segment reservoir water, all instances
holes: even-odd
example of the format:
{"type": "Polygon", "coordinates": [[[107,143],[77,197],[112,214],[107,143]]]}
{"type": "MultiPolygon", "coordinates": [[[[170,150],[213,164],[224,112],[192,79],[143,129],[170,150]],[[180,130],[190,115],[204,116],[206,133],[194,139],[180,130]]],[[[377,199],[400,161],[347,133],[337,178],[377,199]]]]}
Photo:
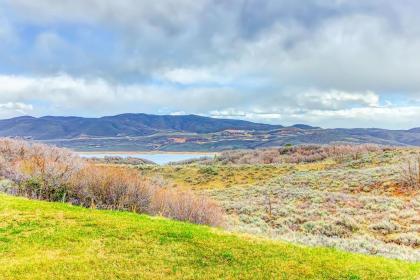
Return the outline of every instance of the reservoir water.
{"type": "Polygon", "coordinates": [[[108,156],[113,157],[120,157],[125,158],[129,157],[146,159],[154,162],[160,165],[166,164],[170,162],[176,162],[191,159],[195,159],[205,157],[212,157],[216,154],[208,153],[150,153],[140,153],[142,152],[123,153],[109,152],[111,153],[103,152],[86,152],[88,153],[79,152],[78,154],[82,157],[88,158],[92,158],[94,157],[99,158],[103,158],[108,156]]]}

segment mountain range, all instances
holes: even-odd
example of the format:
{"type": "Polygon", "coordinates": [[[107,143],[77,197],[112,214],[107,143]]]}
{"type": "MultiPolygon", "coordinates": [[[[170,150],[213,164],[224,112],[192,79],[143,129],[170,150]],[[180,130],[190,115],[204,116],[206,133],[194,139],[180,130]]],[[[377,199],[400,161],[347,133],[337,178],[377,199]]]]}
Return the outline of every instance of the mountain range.
{"type": "Polygon", "coordinates": [[[10,136],[29,137],[36,140],[59,139],[69,139],[81,137],[112,137],[135,136],[142,136],[151,135],[160,132],[176,132],[209,133],[221,131],[229,129],[252,130],[270,130],[283,127],[279,125],[272,125],[255,123],[239,120],[209,118],[196,115],[182,115],[178,116],[166,115],[130,114],[121,114],[121,115],[101,117],[99,118],[63,117],[46,116],[38,118],[26,116],[3,120],[0,120],[0,136],[10,136]]]}
{"type": "Polygon", "coordinates": [[[0,137],[16,137],[51,143],[79,150],[161,150],[184,151],[202,151],[206,150],[215,151],[230,149],[276,146],[287,144],[307,144],[311,143],[322,144],[337,142],[364,143],[373,143],[404,146],[405,145],[420,146],[420,127],[407,130],[390,130],[373,128],[363,129],[324,129],[303,124],[288,126],[263,124],[240,120],[211,118],[195,115],[160,115],[138,114],[123,114],[119,115],[96,118],[48,116],[38,118],[29,116],[0,120],[0,137]]]}

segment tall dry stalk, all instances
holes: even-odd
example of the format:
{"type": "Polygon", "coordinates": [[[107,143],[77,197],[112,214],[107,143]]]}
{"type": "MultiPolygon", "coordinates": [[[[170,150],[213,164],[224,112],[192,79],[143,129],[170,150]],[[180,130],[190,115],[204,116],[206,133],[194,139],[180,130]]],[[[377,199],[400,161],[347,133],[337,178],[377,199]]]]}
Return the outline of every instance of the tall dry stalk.
{"type": "Polygon", "coordinates": [[[402,182],[405,188],[407,188],[413,190],[420,189],[420,153],[413,158],[408,160],[407,163],[403,166],[402,171],[402,182]]]}

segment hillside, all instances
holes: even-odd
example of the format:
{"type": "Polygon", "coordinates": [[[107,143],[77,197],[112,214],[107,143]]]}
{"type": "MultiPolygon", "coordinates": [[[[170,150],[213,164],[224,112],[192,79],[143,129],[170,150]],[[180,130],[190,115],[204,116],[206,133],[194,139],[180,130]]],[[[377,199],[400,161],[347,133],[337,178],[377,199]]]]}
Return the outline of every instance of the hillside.
{"type": "Polygon", "coordinates": [[[49,116],[38,118],[28,116],[15,118],[4,120],[0,120],[0,136],[12,136],[29,137],[37,140],[56,139],[69,139],[81,137],[103,137],[142,136],[154,134],[160,132],[168,132],[175,131],[195,133],[209,133],[221,131],[228,129],[261,130],[268,130],[283,127],[274,125],[260,124],[239,120],[217,119],[193,115],[174,116],[166,115],[128,114],[95,118],[69,117],[57,117],[49,116]]]}
{"type": "Polygon", "coordinates": [[[123,212],[94,210],[71,206],[65,204],[34,201],[0,194],[1,237],[0,242],[0,279],[91,279],[127,278],[134,279],[257,279],[272,278],[276,279],[416,279],[420,273],[420,264],[352,254],[324,248],[306,248],[285,243],[265,241],[255,238],[233,235],[216,229],[163,219],[123,212]]]}
{"type": "Polygon", "coordinates": [[[334,247],[349,251],[414,261],[420,261],[420,234],[418,210],[420,206],[420,170],[415,166],[420,166],[420,150],[415,148],[383,148],[373,145],[347,146],[348,145],[320,146],[309,146],[262,149],[244,151],[231,151],[222,153],[213,158],[192,160],[181,163],[164,166],[137,166],[138,170],[145,176],[160,176],[178,186],[213,199],[221,205],[227,215],[226,224],[229,229],[307,245],[334,247]],[[418,183],[407,183],[407,175],[418,183]]]}
{"type": "Polygon", "coordinates": [[[252,149],[256,148],[282,146],[286,144],[328,144],[340,142],[360,144],[361,143],[373,143],[385,145],[408,146],[420,146],[420,131],[418,127],[408,130],[390,130],[373,128],[365,129],[324,129],[303,124],[298,124],[288,127],[255,123],[240,120],[218,119],[193,115],[173,116],[169,115],[123,114],[122,115],[94,118],[70,117],[57,117],[49,116],[37,118],[28,116],[4,120],[0,120],[0,136],[27,138],[81,151],[90,151],[94,150],[107,151],[149,151],[153,150],[166,151],[219,151],[235,149],[252,149]]]}

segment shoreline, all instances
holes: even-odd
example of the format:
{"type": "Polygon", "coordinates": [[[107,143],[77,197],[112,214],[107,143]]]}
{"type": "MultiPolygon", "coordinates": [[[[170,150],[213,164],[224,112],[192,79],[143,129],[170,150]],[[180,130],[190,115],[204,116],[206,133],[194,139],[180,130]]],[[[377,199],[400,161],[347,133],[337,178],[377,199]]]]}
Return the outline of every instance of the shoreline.
{"type": "Polygon", "coordinates": [[[98,154],[125,154],[129,155],[150,154],[171,154],[175,155],[180,154],[185,154],[190,155],[188,154],[195,155],[217,155],[221,153],[219,152],[195,152],[169,151],[79,151],[71,150],[74,152],[78,154],[93,154],[91,155],[98,154]]]}

